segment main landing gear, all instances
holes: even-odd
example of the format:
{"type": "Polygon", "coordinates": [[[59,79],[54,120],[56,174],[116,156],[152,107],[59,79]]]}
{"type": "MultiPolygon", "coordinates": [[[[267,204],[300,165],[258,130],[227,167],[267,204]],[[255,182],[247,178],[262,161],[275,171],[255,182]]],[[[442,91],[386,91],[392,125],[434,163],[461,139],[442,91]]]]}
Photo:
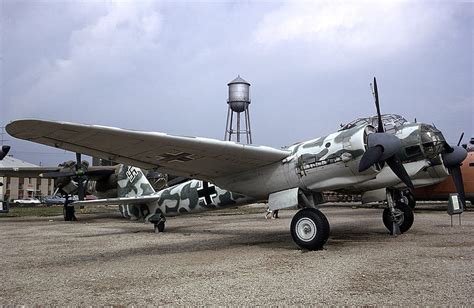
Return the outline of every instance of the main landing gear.
{"type": "Polygon", "coordinates": [[[154,229],[155,233],[156,233],[164,232],[165,226],[166,218],[160,211],[156,213],[149,219],[149,223],[150,222],[154,224],[154,229]]]}
{"type": "Polygon", "coordinates": [[[409,230],[413,224],[414,220],[414,216],[413,211],[405,198],[401,198],[394,200],[394,197],[398,195],[395,191],[391,190],[387,190],[387,201],[388,207],[384,209],[382,218],[385,226],[389,231],[393,235],[397,235],[405,232],[409,230]]]}
{"type": "MultiPolygon", "coordinates": [[[[290,229],[292,238],[296,244],[302,248],[310,250],[318,250],[322,249],[328,239],[330,231],[329,223],[325,215],[318,210],[314,208],[307,207],[302,209],[296,213],[291,222],[290,229]]],[[[385,226],[392,235],[397,235],[405,232],[409,230],[413,224],[414,220],[414,216],[413,211],[409,204],[409,199],[400,197],[406,195],[391,189],[387,189],[387,201],[388,207],[384,209],[382,218],[385,226]]]]}
{"type": "Polygon", "coordinates": [[[325,215],[315,208],[304,208],[295,214],[292,220],[290,227],[292,237],[296,244],[302,248],[310,250],[320,250],[327,241],[329,236],[330,230],[329,223],[325,215]]]}
{"type": "Polygon", "coordinates": [[[72,202],[69,199],[69,195],[66,195],[64,204],[63,211],[64,220],[67,221],[77,221],[77,219],[75,215],[75,210],[74,206],[70,206],[68,205],[72,202]]]}
{"type": "Polygon", "coordinates": [[[401,202],[406,204],[412,209],[414,209],[416,205],[416,200],[412,192],[408,189],[401,191],[397,191],[394,195],[399,201],[397,202],[401,202]]]}

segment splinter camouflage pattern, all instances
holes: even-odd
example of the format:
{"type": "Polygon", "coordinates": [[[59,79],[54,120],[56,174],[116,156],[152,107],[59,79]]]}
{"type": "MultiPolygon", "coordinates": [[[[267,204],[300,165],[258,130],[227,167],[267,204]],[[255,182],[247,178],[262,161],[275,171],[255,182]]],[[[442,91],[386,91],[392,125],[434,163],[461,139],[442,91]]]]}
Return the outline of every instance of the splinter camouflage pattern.
{"type": "Polygon", "coordinates": [[[154,195],[159,199],[148,203],[121,205],[120,209],[123,216],[133,219],[144,219],[151,222],[159,220],[161,215],[168,217],[186,213],[194,213],[209,210],[223,208],[239,204],[250,203],[253,199],[243,195],[224,190],[208,182],[197,180],[191,180],[172,187],[155,192],[143,172],[139,168],[123,165],[120,169],[119,174],[118,189],[120,197],[134,197],[154,195]]]}

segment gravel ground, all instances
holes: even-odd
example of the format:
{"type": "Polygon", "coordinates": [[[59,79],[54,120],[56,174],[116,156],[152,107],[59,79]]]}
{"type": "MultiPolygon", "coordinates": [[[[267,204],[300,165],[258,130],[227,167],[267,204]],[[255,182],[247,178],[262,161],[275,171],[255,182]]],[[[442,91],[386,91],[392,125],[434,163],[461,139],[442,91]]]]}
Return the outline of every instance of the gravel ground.
{"type": "Polygon", "coordinates": [[[312,305],[472,305],[474,274],[474,212],[464,212],[462,226],[450,227],[449,216],[443,211],[418,210],[414,225],[408,233],[397,237],[389,236],[381,221],[381,209],[327,207],[323,209],[331,224],[331,235],[324,250],[312,252],[299,250],[290,237],[289,224],[295,211],[280,211],[280,220],[264,220],[263,212],[243,214],[239,211],[177,217],[168,219],[165,233],[154,235],[152,225],[122,220],[116,213],[79,215],[80,222],[63,222],[60,217],[48,218],[40,217],[0,218],[1,283],[0,304],[95,305],[312,305]]]}

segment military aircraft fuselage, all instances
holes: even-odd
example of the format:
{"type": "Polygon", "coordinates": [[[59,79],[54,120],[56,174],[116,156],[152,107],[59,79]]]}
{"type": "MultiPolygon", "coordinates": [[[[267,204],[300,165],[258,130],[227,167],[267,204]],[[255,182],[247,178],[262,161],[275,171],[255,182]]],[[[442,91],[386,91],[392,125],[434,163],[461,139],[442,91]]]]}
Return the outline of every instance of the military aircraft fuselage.
{"type": "MultiPolygon", "coordinates": [[[[267,199],[269,194],[290,188],[297,187],[307,191],[318,192],[333,190],[342,190],[353,193],[358,193],[366,191],[395,186],[404,187],[403,183],[387,166],[381,165],[374,166],[363,172],[358,171],[359,161],[367,149],[367,136],[375,131],[374,126],[365,124],[344,129],[329,135],[296,144],[287,148],[293,153],[283,161],[228,177],[218,179],[214,182],[221,187],[258,199],[267,199]]],[[[439,130],[428,124],[406,122],[401,125],[393,127],[391,131],[401,142],[401,147],[397,155],[405,166],[409,175],[417,186],[434,184],[443,180],[449,175],[448,170],[443,166],[441,157],[442,145],[444,138],[439,130]]]]}

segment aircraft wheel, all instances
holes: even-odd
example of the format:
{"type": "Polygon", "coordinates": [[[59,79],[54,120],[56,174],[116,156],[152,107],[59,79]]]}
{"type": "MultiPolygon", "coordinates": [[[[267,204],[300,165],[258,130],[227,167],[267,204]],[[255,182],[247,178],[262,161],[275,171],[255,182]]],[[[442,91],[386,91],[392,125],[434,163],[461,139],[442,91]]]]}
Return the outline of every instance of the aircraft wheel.
{"type": "Polygon", "coordinates": [[[154,229],[156,234],[157,233],[164,232],[165,227],[165,223],[164,221],[160,221],[160,222],[154,224],[154,229]]]}
{"type": "Polygon", "coordinates": [[[296,244],[302,248],[310,250],[321,250],[329,237],[330,229],[329,223],[326,217],[319,210],[311,208],[305,208],[296,213],[291,222],[290,229],[292,237],[296,244]]]}
{"type": "Polygon", "coordinates": [[[412,210],[413,209],[414,209],[416,205],[416,200],[413,194],[409,191],[408,191],[404,193],[404,196],[407,198],[408,204],[412,210]]]}
{"type": "MultiPolygon", "coordinates": [[[[400,202],[395,207],[395,220],[399,227],[401,233],[408,231],[411,227],[414,221],[414,216],[412,208],[408,205],[400,202]]],[[[386,228],[389,230],[390,234],[392,234],[392,217],[391,212],[389,208],[385,208],[383,212],[383,222],[386,228]]]]}
{"type": "Polygon", "coordinates": [[[75,215],[75,208],[72,206],[67,206],[63,207],[63,212],[64,220],[67,221],[77,221],[77,219],[75,215]]]}

